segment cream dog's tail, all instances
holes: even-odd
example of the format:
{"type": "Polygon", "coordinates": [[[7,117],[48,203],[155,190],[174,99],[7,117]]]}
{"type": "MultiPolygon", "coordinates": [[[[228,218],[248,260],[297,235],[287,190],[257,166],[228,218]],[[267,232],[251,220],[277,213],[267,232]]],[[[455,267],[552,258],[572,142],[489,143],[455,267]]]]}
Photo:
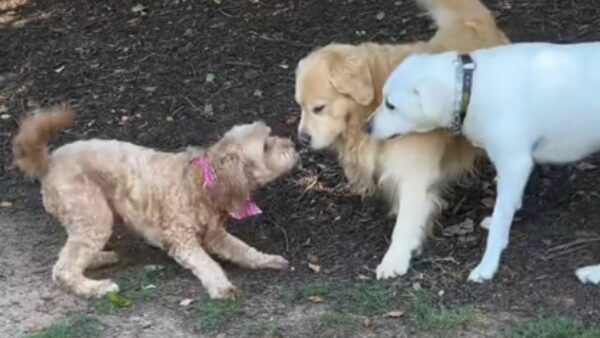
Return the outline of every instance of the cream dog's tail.
{"type": "Polygon", "coordinates": [[[422,7],[427,10],[439,28],[451,25],[460,20],[470,20],[485,17],[490,17],[490,11],[478,0],[415,0],[422,7]]]}
{"type": "Polygon", "coordinates": [[[21,122],[19,132],[13,139],[13,144],[12,148],[13,156],[13,162],[12,164],[28,175],[40,178],[44,176],[48,169],[48,139],[59,131],[60,129],[73,127],[73,113],[70,107],[65,104],[61,104],[50,108],[35,115],[24,118],[21,122]]]}

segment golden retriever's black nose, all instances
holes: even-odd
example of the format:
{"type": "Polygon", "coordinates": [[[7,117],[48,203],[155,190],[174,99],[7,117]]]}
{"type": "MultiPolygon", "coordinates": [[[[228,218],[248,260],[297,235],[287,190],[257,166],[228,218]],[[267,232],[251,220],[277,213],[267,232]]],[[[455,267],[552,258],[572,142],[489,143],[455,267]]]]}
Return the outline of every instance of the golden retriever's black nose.
{"type": "Polygon", "coordinates": [[[363,131],[368,134],[371,134],[372,131],[372,127],[371,120],[367,121],[363,126],[363,131]]]}
{"type": "Polygon", "coordinates": [[[303,145],[307,146],[311,144],[311,137],[307,132],[303,131],[299,133],[298,137],[298,141],[303,145]]]}

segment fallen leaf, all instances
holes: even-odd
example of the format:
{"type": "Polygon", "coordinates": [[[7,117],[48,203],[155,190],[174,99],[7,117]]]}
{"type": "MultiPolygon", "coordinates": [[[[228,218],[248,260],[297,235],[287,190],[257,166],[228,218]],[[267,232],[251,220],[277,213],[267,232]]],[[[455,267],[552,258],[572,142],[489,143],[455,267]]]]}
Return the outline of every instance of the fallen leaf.
{"type": "Polygon", "coordinates": [[[8,201],[4,201],[0,202],[0,207],[5,208],[9,208],[13,207],[13,203],[8,201]]]}
{"type": "Polygon", "coordinates": [[[212,83],[215,79],[215,75],[212,73],[207,73],[205,79],[206,83],[212,83]]]}
{"type": "Polygon", "coordinates": [[[404,312],[400,311],[391,311],[387,313],[386,312],[385,317],[392,318],[398,318],[403,316],[404,314],[404,312]]]}
{"type": "Polygon", "coordinates": [[[8,107],[5,105],[0,105],[0,113],[4,113],[8,112],[8,107]]]}
{"type": "Polygon", "coordinates": [[[261,90],[257,89],[256,89],[253,94],[253,95],[257,97],[261,97],[263,96],[263,92],[261,90]]]}
{"type": "Polygon", "coordinates": [[[150,86],[142,88],[147,92],[153,93],[152,92],[156,91],[157,87],[153,86],[150,86]]]}
{"type": "Polygon", "coordinates": [[[167,116],[166,119],[167,122],[170,122],[174,121],[173,117],[171,116],[167,116]]]}
{"type": "Polygon", "coordinates": [[[385,17],[385,13],[382,11],[378,13],[377,12],[376,18],[377,20],[381,20],[385,17]]]}
{"type": "Polygon", "coordinates": [[[464,236],[473,232],[474,230],[474,222],[472,219],[468,218],[462,222],[443,229],[443,234],[445,237],[464,236]]]}
{"type": "Polygon", "coordinates": [[[315,303],[324,303],[325,301],[322,297],[318,296],[310,296],[307,298],[310,302],[315,303]]]}
{"type": "Polygon", "coordinates": [[[190,298],[189,298],[182,300],[179,304],[180,306],[185,307],[190,305],[194,300],[190,298]]]}
{"type": "Polygon", "coordinates": [[[362,323],[365,328],[369,328],[372,327],[373,323],[373,321],[369,318],[365,318],[362,323]]]}
{"type": "Polygon", "coordinates": [[[54,70],[56,73],[59,73],[63,71],[65,67],[64,65],[63,65],[59,67],[54,70]]]}
{"type": "Polygon", "coordinates": [[[143,5],[139,4],[137,5],[136,5],[131,8],[131,12],[136,13],[143,13],[146,9],[147,7],[143,5]]]}
{"type": "Polygon", "coordinates": [[[132,301],[116,293],[112,292],[111,292],[107,294],[106,295],[106,299],[117,306],[123,308],[125,307],[129,307],[132,303],[132,301]]]}
{"type": "Polygon", "coordinates": [[[315,264],[309,262],[308,265],[309,269],[316,273],[319,273],[321,271],[321,267],[319,265],[315,264]]]}
{"type": "Polygon", "coordinates": [[[358,277],[359,280],[370,280],[371,278],[365,275],[361,274],[359,274],[358,277]]]}
{"type": "Polygon", "coordinates": [[[155,287],[157,286],[153,284],[149,284],[142,287],[143,290],[149,290],[157,288],[155,287]]]}

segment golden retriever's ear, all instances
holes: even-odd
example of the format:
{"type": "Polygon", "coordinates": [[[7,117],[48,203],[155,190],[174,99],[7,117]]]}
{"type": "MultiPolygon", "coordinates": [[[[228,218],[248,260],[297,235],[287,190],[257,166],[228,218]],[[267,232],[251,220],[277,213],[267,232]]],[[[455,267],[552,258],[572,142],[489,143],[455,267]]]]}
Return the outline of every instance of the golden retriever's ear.
{"type": "Polygon", "coordinates": [[[343,94],[348,95],[361,105],[366,106],[372,103],[374,96],[374,92],[372,74],[366,61],[358,55],[350,55],[337,62],[333,62],[330,67],[330,81],[334,88],[343,94]]]}

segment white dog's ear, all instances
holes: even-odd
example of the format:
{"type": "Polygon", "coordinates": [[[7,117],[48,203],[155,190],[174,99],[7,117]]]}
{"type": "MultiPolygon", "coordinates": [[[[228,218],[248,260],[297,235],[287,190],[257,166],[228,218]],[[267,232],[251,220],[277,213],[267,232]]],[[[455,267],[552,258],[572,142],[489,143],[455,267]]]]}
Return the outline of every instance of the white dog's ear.
{"type": "Polygon", "coordinates": [[[423,79],[412,89],[421,108],[421,114],[428,119],[438,120],[443,119],[445,115],[451,113],[446,111],[448,108],[448,92],[447,88],[444,88],[443,84],[433,79],[423,79]]]}
{"type": "Polygon", "coordinates": [[[332,62],[330,69],[330,81],[334,88],[341,93],[348,95],[361,105],[366,106],[372,103],[374,96],[374,92],[372,75],[367,62],[362,57],[355,55],[351,55],[343,58],[338,62],[332,62]]]}

